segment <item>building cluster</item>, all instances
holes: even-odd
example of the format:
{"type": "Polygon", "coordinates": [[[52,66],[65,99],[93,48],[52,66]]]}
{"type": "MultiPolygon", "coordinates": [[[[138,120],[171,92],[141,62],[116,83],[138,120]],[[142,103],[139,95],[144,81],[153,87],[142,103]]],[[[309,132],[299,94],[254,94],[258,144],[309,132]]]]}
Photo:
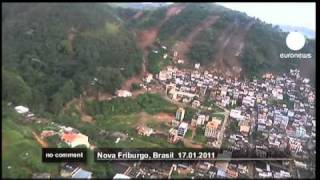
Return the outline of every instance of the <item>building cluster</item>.
{"type": "Polygon", "coordinates": [[[21,115],[23,116],[21,118],[23,122],[31,122],[36,120],[36,119],[35,115],[31,112],[30,111],[28,107],[23,106],[19,105],[20,106],[16,106],[14,107],[15,111],[21,115]]]}
{"type": "Polygon", "coordinates": [[[185,114],[185,109],[183,108],[178,108],[176,112],[176,118],[172,120],[172,127],[169,131],[168,140],[169,142],[174,144],[181,140],[182,140],[186,133],[188,129],[188,123],[184,122],[183,122],[185,114]]]}
{"type": "Polygon", "coordinates": [[[230,111],[230,119],[237,124],[238,131],[231,133],[229,140],[234,148],[241,148],[240,146],[245,144],[254,146],[260,157],[265,157],[268,150],[283,152],[289,152],[295,157],[307,160],[315,154],[315,114],[314,110],[315,96],[315,92],[309,83],[309,79],[301,78],[298,70],[291,70],[289,74],[285,74],[281,76],[274,76],[271,74],[265,74],[262,80],[254,80],[251,82],[243,82],[239,83],[235,81],[220,86],[213,94],[213,99],[217,100],[222,99],[228,96],[231,100],[236,102],[236,106],[230,111]],[[255,141],[249,141],[249,135],[255,132],[255,141]]]}
{"type": "MultiPolygon", "coordinates": [[[[248,178],[247,173],[248,175],[249,170],[248,163],[239,162],[221,161],[196,161],[192,162],[176,162],[166,163],[162,162],[148,163],[141,162],[137,163],[131,163],[127,162],[121,163],[114,163],[114,168],[117,173],[112,179],[125,179],[144,178],[171,179],[175,179],[179,177],[182,178],[196,179],[213,178],[248,178]]],[[[224,157],[230,156],[231,158],[231,153],[223,153],[224,157]]]]}
{"type": "MultiPolygon", "coordinates": [[[[166,93],[172,100],[188,104],[195,108],[202,109],[205,99],[210,99],[218,105],[226,108],[230,110],[229,132],[226,139],[228,145],[228,149],[237,150],[241,150],[254,149],[255,155],[263,158],[275,154],[289,154],[301,160],[297,164],[301,167],[309,167],[307,162],[315,157],[315,92],[313,87],[309,84],[310,80],[306,78],[301,77],[298,69],[291,69],[289,73],[280,75],[276,75],[269,73],[264,74],[261,79],[257,79],[241,81],[235,78],[226,78],[212,74],[207,71],[199,72],[199,64],[197,64],[194,70],[181,70],[172,66],[167,67],[159,73],[156,77],[163,85],[166,93]]],[[[215,119],[209,122],[207,115],[198,115],[198,117],[192,120],[191,127],[205,125],[205,136],[215,138],[220,135],[219,132],[222,123],[215,119]]],[[[271,173],[273,177],[290,177],[285,171],[282,170],[276,173],[271,173]]],[[[227,136],[223,134],[220,136],[227,136]]]]}

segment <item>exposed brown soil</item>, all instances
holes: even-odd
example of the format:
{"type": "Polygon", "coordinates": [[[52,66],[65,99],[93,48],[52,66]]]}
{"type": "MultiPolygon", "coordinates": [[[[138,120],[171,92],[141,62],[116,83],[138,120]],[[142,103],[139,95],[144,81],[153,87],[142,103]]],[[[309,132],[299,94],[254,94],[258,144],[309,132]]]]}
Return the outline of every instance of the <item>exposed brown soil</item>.
{"type": "Polygon", "coordinates": [[[241,26],[237,20],[235,22],[231,24],[223,31],[213,47],[217,50],[213,58],[215,63],[214,64],[215,69],[219,72],[217,73],[223,73],[229,76],[239,77],[241,73],[241,71],[240,56],[245,45],[245,38],[247,33],[251,26],[252,26],[253,22],[248,23],[245,27],[241,26]]]}
{"type": "Polygon", "coordinates": [[[139,18],[144,14],[143,11],[140,11],[136,13],[132,18],[133,19],[138,19],[139,18]]]}
{"type": "Polygon", "coordinates": [[[142,49],[144,49],[151,45],[152,44],[153,44],[157,37],[159,32],[159,27],[155,27],[144,31],[138,32],[138,36],[139,44],[142,49]]]}
{"type": "Polygon", "coordinates": [[[204,30],[208,28],[216,22],[219,18],[219,16],[209,16],[198,25],[188,36],[184,41],[178,43],[176,49],[176,50],[178,53],[179,58],[181,58],[188,61],[187,54],[190,50],[192,44],[195,38],[200,35],[200,33],[204,30]]]}
{"type": "Polygon", "coordinates": [[[192,143],[192,140],[184,138],[183,141],[186,146],[194,148],[203,148],[203,145],[199,144],[196,144],[192,143]]]}
{"type": "Polygon", "coordinates": [[[136,83],[138,84],[142,83],[142,77],[140,76],[134,76],[124,82],[121,88],[122,89],[130,91],[131,89],[132,84],[136,83]]]}
{"type": "Polygon", "coordinates": [[[84,104],[83,100],[78,100],[75,105],[75,107],[78,111],[79,112],[80,112],[81,117],[81,121],[90,123],[94,123],[95,122],[94,118],[86,113],[83,109],[84,104]]]}
{"type": "Polygon", "coordinates": [[[159,113],[152,116],[156,119],[154,120],[156,120],[160,122],[168,122],[170,123],[172,119],[176,118],[175,117],[174,115],[162,112],[159,113]]]}
{"type": "Polygon", "coordinates": [[[172,119],[176,118],[172,115],[167,113],[161,112],[154,115],[151,115],[145,112],[141,112],[137,115],[139,115],[139,118],[138,125],[145,125],[147,121],[152,120],[154,120],[160,122],[171,123],[172,119]]]}
{"type": "Polygon", "coordinates": [[[70,46],[71,50],[71,56],[73,56],[74,50],[73,49],[73,45],[74,39],[76,35],[76,31],[77,32],[75,28],[73,27],[69,30],[68,35],[68,40],[70,44],[71,48],[70,46]]]}
{"type": "MultiPolygon", "coordinates": [[[[84,103],[82,98],[82,100],[80,99],[74,99],[72,100],[66,104],[63,110],[63,112],[65,112],[69,109],[72,104],[74,104],[77,111],[80,113],[81,117],[80,116],[81,121],[89,123],[93,123],[95,122],[94,118],[86,113],[83,109],[84,103]]],[[[91,98],[89,97],[84,98],[87,100],[91,98]]],[[[93,99],[95,99],[94,97],[93,99]]]]}
{"type": "Polygon", "coordinates": [[[180,13],[185,7],[185,5],[181,4],[180,5],[174,6],[169,8],[166,13],[166,17],[161,21],[160,21],[158,25],[154,27],[144,31],[138,32],[138,36],[140,47],[144,49],[153,44],[156,39],[163,24],[167,22],[171,17],[176,15],[180,13]]]}
{"type": "Polygon", "coordinates": [[[32,133],[37,141],[43,148],[47,148],[49,146],[47,142],[41,138],[33,131],[32,133]]]}
{"type": "MultiPolygon", "coordinates": [[[[176,15],[180,13],[186,5],[178,5],[172,7],[168,9],[166,13],[166,17],[156,26],[144,31],[137,32],[139,46],[143,51],[143,60],[142,69],[141,73],[127,80],[122,87],[122,89],[130,90],[132,84],[135,83],[141,83],[142,81],[143,76],[147,73],[147,67],[146,69],[147,63],[148,52],[147,48],[152,46],[153,42],[154,43],[158,36],[160,30],[164,23],[168,21],[171,17],[176,15]]],[[[141,11],[134,15],[134,18],[138,18],[142,16],[143,12],[141,11]]]]}

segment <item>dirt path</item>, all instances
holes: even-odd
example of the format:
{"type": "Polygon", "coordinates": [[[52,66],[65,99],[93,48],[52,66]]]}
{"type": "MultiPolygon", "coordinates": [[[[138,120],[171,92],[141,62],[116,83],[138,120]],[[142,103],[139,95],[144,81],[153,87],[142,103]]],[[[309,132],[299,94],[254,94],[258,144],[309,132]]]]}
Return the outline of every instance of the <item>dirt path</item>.
{"type": "Polygon", "coordinates": [[[208,28],[216,22],[219,18],[219,16],[209,16],[198,25],[188,36],[184,41],[178,43],[176,49],[176,50],[178,53],[179,57],[185,60],[187,60],[187,53],[189,52],[193,42],[196,37],[199,36],[202,31],[208,28]]]}
{"type": "Polygon", "coordinates": [[[41,138],[33,131],[32,132],[32,133],[37,141],[43,148],[47,148],[49,146],[47,142],[41,138]]]}

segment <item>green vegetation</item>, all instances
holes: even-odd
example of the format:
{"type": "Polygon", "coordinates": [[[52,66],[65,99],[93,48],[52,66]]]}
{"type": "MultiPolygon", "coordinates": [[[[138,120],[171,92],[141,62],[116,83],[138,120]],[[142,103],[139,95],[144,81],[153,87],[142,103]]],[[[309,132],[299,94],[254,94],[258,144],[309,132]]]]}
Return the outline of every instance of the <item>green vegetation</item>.
{"type": "Polygon", "coordinates": [[[196,143],[197,142],[205,144],[207,140],[207,139],[204,135],[205,130],[203,130],[205,129],[201,127],[197,127],[196,132],[196,134],[193,139],[196,143]]]}
{"type": "Polygon", "coordinates": [[[4,110],[2,116],[2,138],[3,142],[2,147],[2,177],[5,178],[13,177],[16,178],[32,178],[32,173],[39,172],[47,172],[56,175],[58,166],[57,164],[52,164],[42,163],[41,154],[41,147],[34,138],[32,133],[33,129],[30,127],[21,124],[19,116],[14,110],[8,107],[3,103],[2,107],[6,109],[4,110]]]}
{"type": "Polygon", "coordinates": [[[213,57],[213,55],[217,53],[217,50],[215,46],[215,43],[222,32],[226,27],[227,23],[225,19],[223,17],[226,17],[224,16],[220,17],[215,24],[210,28],[202,32],[198,38],[193,43],[188,55],[190,59],[191,60],[195,62],[200,62],[200,64],[209,64],[213,57]]]}
{"type": "Polygon", "coordinates": [[[137,97],[136,99],[128,98],[116,98],[111,100],[107,102],[87,101],[86,104],[86,110],[89,114],[93,116],[98,115],[103,115],[107,117],[111,115],[126,115],[136,113],[142,111],[142,110],[150,114],[152,114],[160,112],[167,112],[171,113],[175,112],[176,108],[176,106],[165,100],[158,94],[153,94],[147,93],[137,97]]]}
{"type": "Polygon", "coordinates": [[[251,135],[256,141],[259,141],[267,139],[262,135],[262,132],[258,131],[253,131],[251,135]]]}
{"type": "Polygon", "coordinates": [[[192,131],[190,130],[188,130],[185,135],[185,138],[191,138],[192,136],[192,131]]]}
{"type": "MultiPolygon", "coordinates": [[[[89,101],[85,102],[85,110],[88,114],[93,116],[96,121],[94,124],[81,122],[79,113],[72,105],[68,111],[53,118],[58,123],[73,127],[85,134],[89,136],[90,142],[100,147],[178,147],[175,145],[168,143],[166,137],[144,137],[137,134],[136,128],[140,123],[142,117],[140,116],[139,112],[146,112],[150,115],[162,112],[174,113],[176,110],[176,106],[163,99],[157,94],[143,94],[134,99],[130,98],[116,98],[106,102],[89,101]],[[126,134],[127,132],[130,137],[125,140],[121,140],[117,145],[113,142],[117,139],[110,135],[113,133],[121,133],[126,134]],[[109,135],[104,136],[98,133],[102,130],[109,132],[109,135]],[[130,139],[132,136],[133,140],[130,139]]],[[[166,132],[169,128],[168,125],[163,122],[158,122],[152,119],[147,119],[146,125],[154,129],[166,132]]]]}
{"type": "MultiPolygon", "coordinates": [[[[314,68],[311,72],[305,71],[304,74],[314,82],[315,77],[314,69],[315,61],[314,57],[315,49],[315,41],[308,39],[306,45],[301,52],[314,54],[310,61],[300,61],[297,59],[290,61],[285,61],[279,58],[279,54],[290,52],[285,43],[286,33],[282,32],[278,27],[267,24],[259,20],[248,16],[244,13],[231,10],[215,4],[201,3],[187,3],[185,8],[178,14],[168,19],[161,28],[159,34],[159,40],[171,47],[175,45],[177,41],[185,40],[205,19],[211,16],[219,16],[219,19],[210,27],[201,32],[200,35],[195,38],[192,43],[191,49],[187,55],[192,62],[199,62],[202,64],[210,64],[219,50],[217,42],[218,38],[222,36],[223,33],[227,33],[230,28],[236,31],[245,30],[249,23],[254,22],[247,34],[244,41],[245,45],[241,54],[240,59],[245,75],[250,78],[256,77],[267,71],[272,71],[276,73],[281,73],[289,70],[289,68],[302,67],[314,68]]],[[[144,30],[157,26],[164,18],[165,12],[170,6],[158,9],[145,11],[142,17],[134,21],[128,21],[134,27],[144,30]]],[[[159,66],[152,66],[155,73],[159,71],[159,66]]],[[[135,14],[133,9],[125,14],[135,14]]]]}
{"type": "Polygon", "coordinates": [[[213,117],[218,118],[216,119],[221,120],[221,123],[223,123],[225,117],[224,113],[213,113],[213,117]]]}
{"type": "Polygon", "coordinates": [[[138,104],[148,113],[150,114],[154,114],[160,112],[174,113],[176,110],[177,109],[176,106],[172,104],[168,101],[164,99],[158,94],[145,93],[147,94],[140,95],[137,99],[138,104]]]}
{"type": "Polygon", "coordinates": [[[204,3],[188,3],[184,9],[177,15],[173,17],[166,22],[161,29],[159,36],[159,39],[163,42],[169,41],[172,39],[175,41],[184,39],[185,38],[193,31],[194,27],[198,25],[207,17],[223,10],[219,8],[215,8],[216,6],[212,4],[204,3]]]}
{"type": "Polygon", "coordinates": [[[133,91],[138,90],[140,90],[142,87],[137,83],[133,83],[131,86],[131,88],[133,91]]]}
{"type": "Polygon", "coordinates": [[[229,128],[230,132],[237,133],[235,132],[240,132],[239,125],[238,126],[238,121],[234,120],[231,120],[229,121],[230,125],[229,123],[229,128]]]}
{"type": "Polygon", "coordinates": [[[22,78],[22,77],[17,74],[16,73],[5,70],[4,69],[2,73],[3,77],[2,85],[3,89],[2,94],[2,99],[6,99],[6,100],[11,102],[16,103],[28,104],[31,99],[32,90],[31,89],[22,78]]]}
{"type": "Polygon", "coordinates": [[[170,65],[171,62],[169,58],[163,59],[163,57],[159,52],[158,54],[154,53],[150,53],[148,56],[148,69],[151,73],[156,74],[160,72],[160,70],[169,65],[170,65]]]}
{"type": "Polygon", "coordinates": [[[141,51],[138,49],[136,40],[132,33],[127,30],[112,8],[105,4],[94,3],[90,4],[51,3],[15,4],[4,4],[3,11],[3,42],[7,45],[2,48],[4,53],[2,62],[4,66],[3,74],[8,81],[2,83],[6,88],[3,94],[3,99],[19,104],[27,104],[35,111],[56,113],[60,111],[63,105],[73,97],[78,96],[90,83],[95,76],[99,79],[98,83],[96,87],[101,91],[107,91],[112,93],[121,86],[123,80],[139,72],[141,68],[142,58],[141,51]],[[33,87],[31,91],[29,87],[33,87]]]}
{"type": "Polygon", "coordinates": [[[294,102],[292,101],[290,101],[290,99],[288,95],[289,94],[284,94],[283,97],[283,103],[287,105],[287,108],[292,109],[293,109],[294,105],[294,102]]]}
{"type": "Polygon", "coordinates": [[[141,29],[149,29],[149,28],[157,26],[165,17],[166,13],[166,7],[161,7],[155,10],[144,10],[143,15],[141,18],[137,19],[131,19],[129,23],[129,25],[135,28],[141,29]]]}
{"type": "MultiPolygon", "coordinates": [[[[298,59],[293,59],[289,61],[284,60],[279,58],[279,54],[288,52],[288,49],[284,43],[286,38],[287,33],[281,31],[278,26],[274,26],[262,22],[254,23],[248,33],[247,38],[246,45],[244,49],[244,53],[241,61],[245,71],[249,78],[250,77],[259,76],[263,73],[267,71],[276,72],[287,72],[291,68],[297,68],[300,62],[298,59]]],[[[308,50],[305,47],[304,51],[308,50]]],[[[313,49],[309,47],[308,49],[313,49]]]]}
{"type": "Polygon", "coordinates": [[[171,175],[171,178],[174,179],[191,179],[192,176],[190,175],[186,175],[180,174],[176,171],[173,171],[171,175]]]}
{"type": "Polygon", "coordinates": [[[187,107],[185,108],[186,114],[185,112],[184,120],[187,121],[191,122],[192,118],[193,118],[197,111],[193,108],[189,107],[187,107]]]}

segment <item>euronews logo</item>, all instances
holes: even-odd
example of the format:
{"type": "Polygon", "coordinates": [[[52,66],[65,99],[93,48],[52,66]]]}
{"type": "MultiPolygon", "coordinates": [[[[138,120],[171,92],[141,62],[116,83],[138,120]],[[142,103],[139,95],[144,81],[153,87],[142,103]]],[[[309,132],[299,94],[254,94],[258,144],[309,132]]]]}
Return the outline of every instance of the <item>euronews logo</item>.
{"type": "MultiPolygon", "coordinates": [[[[291,32],[287,35],[286,40],[286,44],[289,49],[293,51],[298,51],[302,49],[305,46],[306,40],[303,34],[302,34],[298,32],[291,32]]],[[[312,57],[311,53],[281,53],[280,56],[280,58],[286,58],[284,59],[290,58],[307,59],[313,58],[312,57]]]]}

